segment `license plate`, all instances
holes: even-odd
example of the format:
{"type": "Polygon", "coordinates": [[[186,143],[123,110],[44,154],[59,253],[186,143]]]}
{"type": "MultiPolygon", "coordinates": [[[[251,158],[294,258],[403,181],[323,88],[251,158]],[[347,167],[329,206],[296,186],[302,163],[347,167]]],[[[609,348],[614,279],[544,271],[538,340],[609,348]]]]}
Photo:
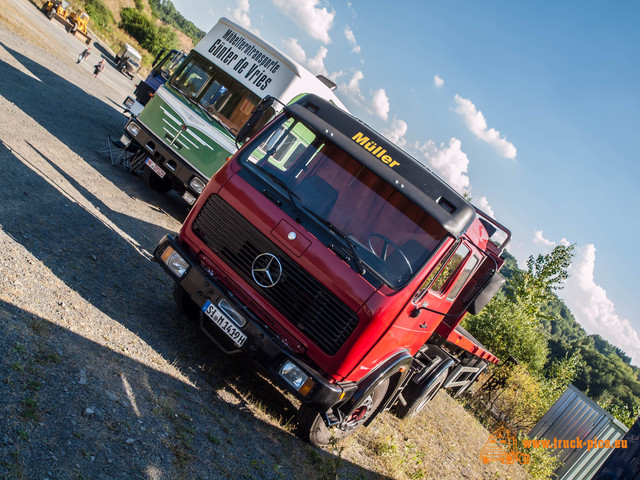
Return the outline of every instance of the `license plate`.
{"type": "Polygon", "coordinates": [[[236,344],[241,347],[246,340],[247,336],[229,319],[208,300],[202,308],[202,310],[206,316],[210,319],[236,344]]]}
{"type": "Polygon", "coordinates": [[[149,166],[160,178],[163,178],[166,174],[166,172],[154,162],[149,158],[147,158],[145,162],[145,164],[149,166]]]}

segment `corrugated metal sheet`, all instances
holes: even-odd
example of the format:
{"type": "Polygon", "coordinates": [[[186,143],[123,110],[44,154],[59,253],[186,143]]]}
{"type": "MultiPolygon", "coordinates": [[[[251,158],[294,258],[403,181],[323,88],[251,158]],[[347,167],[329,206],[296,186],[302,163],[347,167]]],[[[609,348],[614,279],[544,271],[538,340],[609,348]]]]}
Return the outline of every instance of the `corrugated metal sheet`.
{"type": "Polygon", "coordinates": [[[627,433],[623,439],[627,441],[627,449],[615,449],[592,479],[594,480],[640,480],[640,417],[633,426],[627,433]]]}
{"type": "Polygon", "coordinates": [[[595,448],[588,450],[586,446],[586,441],[595,439],[614,441],[622,438],[628,429],[611,415],[573,386],[569,386],[566,390],[530,432],[528,437],[535,438],[566,440],[579,439],[585,442],[585,446],[581,448],[559,448],[552,451],[564,464],[555,472],[559,480],[583,480],[590,479],[614,449],[595,448]]]}

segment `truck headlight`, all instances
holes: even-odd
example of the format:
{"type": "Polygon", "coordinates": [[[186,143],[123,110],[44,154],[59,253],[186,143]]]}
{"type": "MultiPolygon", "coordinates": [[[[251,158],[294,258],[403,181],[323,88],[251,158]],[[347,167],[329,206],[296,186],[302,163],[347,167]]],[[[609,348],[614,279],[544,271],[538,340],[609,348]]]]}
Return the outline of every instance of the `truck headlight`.
{"type": "Polygon", "coordinates": [[[186,273],[189,267],[188,262],[176,251],[170,246],[167,246],[161,255],[161,258],[164,263],[175,276],[179,279],[183,277],[186,273]]]}
{"type": "Polygon", "coordinates": [[[291,386],[303,396],[306,396],[311,390],[315,384],[315,383],[303,370],[290,360],[286,360],[278,370],[278,374],[291,386]]]}
{"type": "Polygon", "coordinates": [[[202,180],[197,177],[193,177],[190,181],[189,184],[192,189],[199,194],[201,194],[205,186],[205,184],[202,180]]]}
{"type": "Polygon", "coordinates": [[[131,122],[127,124],[126,129],[132,136],[136,137],[140,132],[140,126],[134,122],[131,122]]]}
{"type": "Polygon", "coordinates": [[[127,96],[123,103],[127,108],[131,108],[135,103],[135,99],[133,97],[129,96],[127,96]]]}

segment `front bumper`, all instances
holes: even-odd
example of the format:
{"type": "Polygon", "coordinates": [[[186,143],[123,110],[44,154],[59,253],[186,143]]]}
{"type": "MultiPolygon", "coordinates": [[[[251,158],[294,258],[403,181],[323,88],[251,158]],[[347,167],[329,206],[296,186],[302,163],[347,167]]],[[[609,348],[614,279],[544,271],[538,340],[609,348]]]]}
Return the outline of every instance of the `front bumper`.
{"type": "Polygon", "coordinates": [[[181,195],[188,191],[196,198],[201,194],[191,187],[191,183],[194,177],[199,179],[202,185],[206,185],[208,180],[180,157],[173,151],[165,145],[165,141],[157,137],[136,119],[131,118],[125,127],[125,132],[136,142],[144,148],[149,155],[149,158],[166,173],[166,178],[170,179],[174,189],[180,193],[181,195]],[[135,123],[139,128],[139,133],[135,136],[129,131],[128,127],[130,123],[135,123]]]}
{"type": "MultiPolygon", "coordinates": [[[[154,258],[176,282],[180,284],[201,310],[208,300],[216,304],[223,299],[230,303],[243,315],[247,322],[241,329],[247,338],[240,349],[268,371],[275,380],[303,402],[321,412],[325,412],[344,399],[347,392],[338,384],[328,382],[323,376],[290,350],[247,306],[242,304],[220,281],[194,261],[192,256],[179,240],[168,234],[160,242],[154,252],[154,258]],[[288,360],[295,362],[316,384],[306,396],[302,396],[278,374],[278,370],[288,360]],[[188,263],[187,272],[178,280],[162,259],[162,255],[169,246],[188,263]]],[[[213,322],[201,313],[201,326],[208,335],[218,332],[220,340],[227,337],[213,322]]]]}

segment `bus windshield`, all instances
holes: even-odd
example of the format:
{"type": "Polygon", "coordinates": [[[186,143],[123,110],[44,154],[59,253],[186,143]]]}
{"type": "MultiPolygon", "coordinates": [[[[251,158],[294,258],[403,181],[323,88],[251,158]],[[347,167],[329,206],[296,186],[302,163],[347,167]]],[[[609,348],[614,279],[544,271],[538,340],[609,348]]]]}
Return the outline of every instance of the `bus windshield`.
{"type": "MultiPolygon", "coordinates": [[[[294,207],[304,212],[348,248],[366,269],[392,288],[401,288],[418,272],[448,235],[443,227],[430,215],[366,167],[333,143],[293,117],[283,114],[258,136],[240,154],[240,163],[291,199],[294,207]]],[[[359,269],[355,261],[353,267],[359,269]]]]}
{"type": "Polygon", "coordinates": [[[261,100],[258,96],[250,91],[241,83],[236,80],[213,64],[193,51],[191,56],[183,63],[176,76],[172,78],[169,84],[180,91],[192,101],[200,106],[210,116],[224,125],[231,133],[236,133],[249,117],[261,100]]]}

